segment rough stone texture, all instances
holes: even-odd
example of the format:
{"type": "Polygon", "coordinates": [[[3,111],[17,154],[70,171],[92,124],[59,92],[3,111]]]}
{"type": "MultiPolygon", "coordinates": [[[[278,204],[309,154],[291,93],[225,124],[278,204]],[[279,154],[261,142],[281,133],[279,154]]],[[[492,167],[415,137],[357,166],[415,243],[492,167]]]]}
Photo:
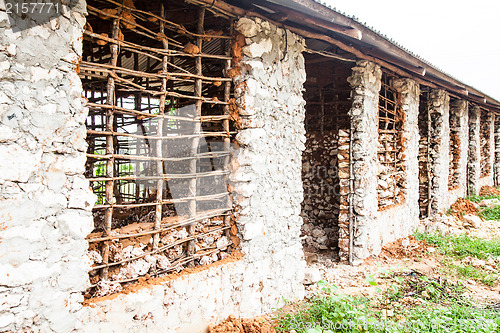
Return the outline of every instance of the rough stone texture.
{"type": "Polygon", "coordinates": [[[449,154],[450,145],[449,113],[449,95],[443,90],[436,90],[434,89],[430,91],[428,104],[429,110],[429,116],[431,123],[429,136],[430,162],[431,171],[433,176],[431,180],[430,198],[431,214],[435,214],[445,210],[448,205],[448,195],[449,165],[450,161],[449,154]]]}
{"type": "Polygon", "coordinates": [[[239,144],[231,163],[231,186],[237,208],[236,221],[240,233],[241,249],[245,256],[241,261],[212,268],[114,299],[97,303],[95,307],[86,307],[85,330],[90,332],[101,331],[137,332],[142,329],[157,331],[204,332],[209,322],[217,322],[232,314],[244,317],[256,316],[283,305],[283,299],[298,300],[304,296],[303,284],[305,264],[300,237],[302,221],[300,215],[303,193],[301,176],[302,158],[305,141],[304,117],[305,113],[302,86],[305,79],[305,67],[302,55],[303,41],[296,36],[259,19],[245,19],[236,25],[243,35],[248,37],[243,51],[245,55],[240,64],[242,75],[236,79],[236,97],[240,111],[242,128],[236,138],[239,144]]]}
{"type": "Polygon", "coordinates": [[[378,96],[381,86],[381,79],[382,73],[379,66],[368,61],[359,61],[348,80],[353,90],[352,95],[353,104],[349,114],[351,118],[352,158],[354,178],[354,190],[352,202],[354,214],[353,229],[353,263],[357,263],[376,251],[380,244],[380,240],[377,236],[381,229],[376,226],[378,203],[377,193],[378,163],[377,150],[378,140],[378,96]]]}
{"type": "Polygon", "coordinates": [[[378,94],[381,82],[381,72],[379,66],[366,61],[360,61],[353,69],[353,75],[348,79],[353,89],[353,106],[350,112],[352,137],[353,142],[352,149],[354,181],[353,208],[354,208],[353,263],[357,264],[363,259],[379,253],[383,245],[398,238],[409,235],[417,228],[419,212],[418,201],[419,196],[418,167],[418,159],[419,141],[418,126],[419,98],[420,92],[418,84],[412,80],[406,79],[395,80],[395,89],[403,95],[401,102],[405,117],[403,136],[404,147],[402,158],[404,160],[406,172],[406,199],[404,203],[382,211],[378,211],[377,187],[378,179],[378,159],[377,155],[378,135],[378,94]]]}
{"type": "Polygon", "coordinates": [[[451,135],[456,135],[456,140],[450,140],[450,150],[452,149],[451,145],[456,145],[454,149],[458,152],[458,156],[455,157],[456,161],[451,160],[450,166],[454,161],[454,173],[454,179],[456,183],[450,184],[451,189],[449,192],[449,204],[453,203],[460,197],[465,197],[467,193],[467,162],[469,141],[468,112],[468,102],[463,100],[455,99],[450,103],[450,129],[451,135]]]}
{"type": "Polygon", "coordinates": [[[339,173],[339,203],[340,201],[338,223],[339,227],[338,242],[340,260],[344,261],[349,259],[349,220],[350,216],[349,205],[350,185],[349,187],[350,179],[350,175],[351,171],[349,166],[350,164],[350,131],[344,130],[339,130],[338,145],[339,173]]]}
{"type": "Polygon", "coordinates": [[[494,138],[495,133],[494,130],[494,119],[495,115],[489,111],[483,110],[481,113],[481,132],[480,136],[481,148],[481,178],[488,178],[482,181],[490,186],[493,182],[494,154],[495,149],[494,138]]]}
{"type": "Polygon", "coordinates": [[[494,119],[494,153],[495,151],[494,158],[494,162],[493,166],[494,170],[494,185],[499,187],[500,183],[500,116],[495,114],[494,119]]]}
{"type": "Polygon", "coordinates": [[[469,143],[468,166],[467,164],[468,172],[468,195],[476,194],[479,192],[480,186],[479,180],[480,178],[480,158],[481,154],[480,149],[480,118],[481,108],[477,106],[473,106],[469,108],[469,143]]]}
{"type": "Polygon", "coordinates": [[[338,134],[333,131],[326,131],[324,132],[315,132],[306,134],[306,148],[302,157],[302,177],[304,192],[304,200],[302,204],[302,210],[301,214],[304,221],[302,232],[304,236],[304,248],[314,250],[337,249],[338,233],[339,201],[338,156],[338,134]]]}
{"type": "MultiPolygon", "coordinates": [[[[14,33],[4,11],[0,11],[0,116],[0,152],[2,159],[0,166],[0,228],[2,232],[0,242],[0,297],[1,301],[0,318],[0,331],[17,331],[68,332],[82,327],[80,319],[83,298],[82,293],[88,286],[88,263],[85,255],[88,244],[85,238],[93,227],[91,212],[96,197],[90,191],[88,181],[83,177],[86,146],[85,140],[86,130],[84,122],[87,112],[82,103],[82,87],[76,71],[76,64],[82,51],[82,32],[84,21],[85,4],[83,1],[70,11],[65,8],[66,14],[43,25],[14,33]]],[[[0,9],[5,10],[4,2],[0,0],[0,9]]],[[[17,18],[16,25],[23,24],[21,19],[17,18]]]]}
{"type": "MultiPolygon", "coordinates": [[[[399,238],[408,236],[415,231],[419,223],[419,171],[418,167],[419,139],[418,119],[419,107],[419,98],[420,92],[419,85],[414,81],[410,79],[399,79],[394,81],[394,88],[401,93],[401,102],[403,111],[405,115],[405,119],[402,136],[402,142],[404,142],[402,159],[406,170],[406,181],[405,188],[406,196],[403,203],[392,208],[379,212],[378,223],[380,227],[380,237],[382,246],[399,238]]],[[[377,254],[381,249],[377,248],[377,254]]]]}

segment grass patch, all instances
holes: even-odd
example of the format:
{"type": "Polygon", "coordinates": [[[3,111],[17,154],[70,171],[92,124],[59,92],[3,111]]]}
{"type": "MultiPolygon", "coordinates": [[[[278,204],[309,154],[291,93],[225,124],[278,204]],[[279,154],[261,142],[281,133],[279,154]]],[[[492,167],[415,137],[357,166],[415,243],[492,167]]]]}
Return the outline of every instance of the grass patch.
{"type": "MultiPolygon", "coordinates": [[[[489,208],[481,207],[480,206],[478,215],[482,218],[486,220],[493,220],[500,221],[500,206],[496,206],[498,207],[489,208]]],[[[485,199],[496,199],[500,200],[500,196],[498,195],[481,196],[477,195],[471,195],[473,196],[468,196],[466,199],[473,202],[478,203],[485,199]]],[[[447,212],[448,216],[449,215],[451,211],[450,208],[447,212]]]]}
{"type": "Polygon", "coordinates": [[[480,210],[479,216],[486,220],[491,220],[500,221],[500,206],[496,206],[498,207],[489,208],[485,208],[480,210]]]}
{"type": "Polygon", "coordinates": [[[444,269],[442,272],[446,274],[452,273],[459,277],[467,279],[473,279],[489,286],[495,286],[498,280],[499,276],[493,272],[480,267],[474,267],[471,265],[464,265],[453,263],[451,259],[456,259],[461,260],[467,257],[471,257],[483,260],[486,260],[491,257],[496,258],[500,255],[500,239],[486,240],[479,238],[471,237],[464,235],[446,235],[439,233],[434,234],[416,233],[415,235],[416,239],[425,240],[430,244],[434,245],[440,253],[447,257],[443,261],[444,269]]]}
{"type": "Polygon", "coordinates": [[[500,201],[500,196],[496,195],[482,196],[476,195],[472,195],[465,198],[468,200],[477,203],[481,202],[484,199],[499,199],[500,201]]]}
{"type": "MultiPolygon", "coordinates": [[[[278,315],[276,330],[280,332],[315,333],[350,332],[371,332],[375,333],[406,332],[499,332],[500,324],[500,313],[492,309],[480,309],[470,302],[462,302],[458,299],[450,304],[444,305],[438,300],[432,299],[423,302],[419,305],[404,306],[396,299],[381,306],[376,296],[371,298],[355,297],[337,294],[336,290],[329,288],[323,288],[294,314],[282,313],[278,315]]],[[[428,287],[433,285],[432,281],[421,275],[416,279],[425,282],[428,287]]],[[[401,276],[395,276],[396,285],[404,285],[407,281],[401,280],[401,276]]],[[[387,288],[387,291],[394,292],[393,288],[387,288]]],[[[416,282],[415,277],[411,281],[416,282]]],[[[378,288],[376,284],[371,284],[378,288]]]]}
{"type": "Polygon", "coordinates": [[[470,265],[463,265],[447,262],[443,262],[445,267],[442,272],[449,275],[450,271],[455,273],[454,274],[462,278],[475,280],[492,287],[495,286],[498,280],[498,275],[486,270],[477,268],[470,265]]]}

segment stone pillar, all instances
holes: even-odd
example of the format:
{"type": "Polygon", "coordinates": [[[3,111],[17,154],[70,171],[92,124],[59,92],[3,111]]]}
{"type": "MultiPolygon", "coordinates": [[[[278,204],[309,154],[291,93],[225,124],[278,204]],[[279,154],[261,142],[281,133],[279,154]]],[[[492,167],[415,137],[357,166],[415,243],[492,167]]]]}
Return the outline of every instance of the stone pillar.
{"type": "Polygon", "coordinates": [[[464,100],[454,99],[450,104],[450,121],[453,116],[454,120],[449,122],[455,124],[456,128],[454,130],[458,136],[459,144],[460,142],[459,150],[460,154],[458,164],[458,197],[465,197],[467,193],[467,164],[469,141],[469,130],[468,119],[469,115],[468,110],[468,102],[464,100]]]}
{"type": "Polygon", "coordinates": [[[352,201],[354,214],[353,229],[353,263],[356,264],[370,255],[369,240],[375,237],[371,234],[376,230],[375,225],[378,207],[377,189],[378,169],[377,149],[378,141],[378,103],[382,72],[379,66],[369,61],[358,61],[357,66],[353,68],[353,74],[347,79],[352,88],[353,105],[349,113],[351,120],[351,140],[354,186],[354,191],[352,201]]]}
{"type": "MultiPolygon", "coordinates": [[[[5,1],[0,1],[0,48],[0,155],[2,159],[0,166],[0,296],[1,302],[0,331],[17,331],[68,332],[82,328],[79,314],[82,309],[83,291],[89,286],[88,275],[89,263],[86,254],[88,244],[85,238],[93,228],[91,212],[95,199],[84,176],[86,156],[86,132],[85,121],[88,111],[83,107],[82,90],[77,67],[82,51],[82,36],[86,9],[84,0],[71,9],[64,6],[60,9],[66,14],[45,24],[16,32],[12,30],[11,22],[5,13],[5,1]]],[[[25,25],[27,20],[13,15],[12,19],[17,27],[25,25]]]]}
{"type": "Polygon", "coordinates": [[[495,146],[494,155],[494,185],[499,187],[500,183],[500,116],[498,115],[494,115],[494,148],[495,146]]]}
{"type": "Polygon", "coordinates": [[[416,228],[418,224],[419,210],[419,168],[418,164],[419,144],[419,132],[418,125],[419,103],[420,89],[418,84],[413,80],[405,78],[406,79],[399,79],[394,81],[394,88],[401,93],[401,102],[403,111],[405,115],[405,120],[403,130],[403,159],[405,163],[406,175],[406,196],[405,198],[406,214],[402,219],[400,225],[394,230],[395,236],[405,236],[412,233],[416,228]]]}
{"type": "Polygon", "coordinates": [[[450,164],[449,151],[449,101],[450,99],[446,91],[433,89],[429,95],[429,120],[431,123],[429,137],[430,160],[431,176],[431,193],[430,200],[431,210],[431,215],[443,211],[447,208],[448,200],[449,162],[450,164]]]}
{"type": "Polygon", "coordinates": [[[480,164],[480,122],[481,108],[478,106],[473,106],[469,108],[469,143],[468,166],[468,177],[467,175],[468,182],[467,191],[469,195],[477,194],[479,192],[480,164]]]}
{"type": "Polygon", "coordinates": [[[239,115],[240,130],[236,137],[238,144],[231,167],[232,172],[230,177],[234,202],[237,206],[236,223],[240,232],[241,246],[247,265],[244,284],[250,285],[242,296],[246,301],[240,304],[240,314],[247,316],[265,312],[283,304],[283,298],[294,300],[301,299],[304,293],[303,281],[305,264],[300,236],[302,223],[301,204],[303,198],[302,173],[302,153],[305,148],[305,102],[302,96],[303,86],[306,76],[304,59],[302,53],[304,47],[303,40],[296,35],[260,19],[241,18],[235,28],[244,38],[243,55],[240,64],[241,75],[235,78],[235,94],[239,115]]]}

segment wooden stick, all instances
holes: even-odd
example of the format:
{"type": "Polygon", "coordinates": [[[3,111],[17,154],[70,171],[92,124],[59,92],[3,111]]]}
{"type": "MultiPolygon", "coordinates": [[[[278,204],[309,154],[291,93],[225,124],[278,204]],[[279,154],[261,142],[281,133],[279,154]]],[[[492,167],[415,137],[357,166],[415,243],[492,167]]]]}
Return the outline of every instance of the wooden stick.
{"type": "Polygon", "coordinates": [[[209,38],[216,39],[214,38],[228,39],[233,38],[229,36],[211,35],[207,34],[199,35],[200,34],[190,32],[181,25],[167,20],[163,17],[154,14],[150,12],[140,10],[136,8],[129,7],[119,3],[112,0],[102,0],[111,3],[126,9],[130,11],[139,13],[155,18],[161,22],[159,23],[163,23],[172,27],[173,28],[168,28],[176,32],[180,30],[183,34],[195,37],[209,38]]]}
{"type": "Polygon", "coordinates": [[[158,161],[160,160],[165,161],[169,161],[173,162],[194,160],[202,158],[211,158],[222,157],[230,154],[230,152],[226,152],[222,151],[223,152],[211,152],[199,153],[194,156],[182,157],[157,157],[153,156],[133,155],[116,154],[96,155],[86,154],[88,158],[101,159],[103,160],[108,159],[139,160],[148,161],[158,161]]]}
{"type": "MultiPolygon", "coordinates": [[[[162,140],[176,140],[197,137],[195,136],[210,137],[226,137],[230,136],[231,132],[230,133],[224,132],[203,132],[198,135],[186,135],[164,136],[153,136],[141,135],[129,133],[125,133],[112,131],[113,132],[107,131],[87,130],[87,135],[100,136],[104,136],[129,137],[141,139],[162,140]]],[[[157,119],[163,119],[162,117],[157,119]]]]}
{"type": "MultiPolygon", "coordinates": [[[[197,178],[192,178],[189,183],[189,195],[193,198],[189,203],[188,209],[190,218],[196,216],[197,208],[197,200],[195,199],[197,195],[197,178]]],[[[198,34],[203,34],[204,30],[204,23],[205,9],[200,7],[198,14],[197,31],[198,34]]],[[[200,142],[200,136],[192,138],[191,152],[193,156],[197,156],[200,142]]],[[[196,97],[202,98],[202,80],[198,78],[195,81],[194,91],[196,97]]],[[[202,76],[202,65],[201,58],[196,58],[195,63],[196,69],[196,73],[198,76],[202,76]]],[[[191,173],[196,173],[197,171],[198,159],[191,159],[189,168],[191,173]]],[[[193,255],[195,251],[194,245],[195,245],[193,240],[187,244],[187,255],[193,255]]],[[[202,107],[202,103],[198,100],[196,103],[196,117],[201,117],[202,107]]],[[[201,123],[194,123],[194,134],[198,134],[201,133],[201,123]]],[[[195,231],[195,225],[188,226],[188,234],[192,236],[195,231]]],[[[197,37],[197,46],[200,51],[202,50],[202,38],[197,37]]]]}
{"type": "Polygon", "coordinates": [[[218,55],[213,55],[201,53],[194,54],[186,53],[182,51],[178,51],[170,50],[166,53],[164,49],[149,47],[137,44],[130,42],[118,40],[117,38],[111,38],[98,34],[92,32],[84,29],[84,34],[97,39],[100,39],[119,46],[126,46],[130,48],[134,48],[137,50],[148,51],[156,53],[156,54],[172,56],[197,58],[200,57],[205,58],[220,59],[224,60],[231,59],[231,57],[225,57],[218,55]]]}
{"type": "MultiPolygon", "coordinates": [[[[95,68],[112,69],[116,73],[122,73],[144,78],[146,77],[160,79],[169,79],[173,76],[194,78],[198,78],[207,81],[213,81],[230,82],[233,80],[229,78],[219,77],[210,77],[188,73],[165,72],[159,73],[150,73],[142,71],[133,70],[122,67],[114,66],[107,64],[103,64],[84,61],[80,61],[80,66],[83,68],[95,68]]],[[[165,58],[168,55],[164,55],[165,58]]]]}
{"type": "MultiPolygon", "coordinates": [[[[156,198],[157,202],[156,208],[154,230],[159,230],[162,217],[162,210],[163,188],[164,179],[159,179],[157,182],[157,194],[156,198]]],[[[156,142],[156,157],[163,157],[162,145],[163,129],[163,117],[159,117],[157,125],[157,137],[159,138],[156,142]]],[[[166,99],[164,94],[160,96],[159,114],[160,116],[164,115],[166,99]]],[[[167,62],[168,64],[168,57],[163,55],[162,70],[162,74],[166,75],[168,72],[167,62]]],[[[163,168],[164,166],[163,161],[159,160],[156,164],[156,171],[158,175],[162,175],[164,172],[163,168]]],[[[153,250],[157,250],[159,243],[159,232],[153,235],[153,250]]],[[[167,79],[165,76],[162,80],[161,92],[166,92],[167,79]]],[[[162,43],[165,50],[168,50],[168,39],[162,39],[162,43]]],[[[160,33],[164,34],[164,29],[165,23],[160,20],[160,33]]],[[[164,5],[161,3],[161,16],[164,17],[164,5]]]]}
{"type": "Polygon", "coordinates": [[[98,242],[108,241],[116,239],[130,238],[142,236],[155,233],[161,233],[173,229],[186,226],[186,225],[204,220],[205,219],[210,219],[218,216],[227,214],[228,209],[219,209],[217,210],[213,210],[206,212],[203,214],[199,214],[194,218],[188,218],[175,223],[171,223],[163,224],[162,229],[154,230],[149,230],[131,234],[116,234],[111,236],[94,238],[89,238],[87,239],[89,243],[98,242]]]}
{"type": "Polygon", "coordinates": [[[205,172],[201,172],[194,174],[164,174],[157,176],[119,176],[111,178],[103,177],[92,178],[88,178],[89,181],[94,182],[98,181],[117,180],[153,180],[162,179],[166,181],[174,179],[188,179],[193,177],[197,177],[199,178],[216,176],[221,175],[227,175],[231,173],[227,170],[214,170],[216,171],[205,172]]]}
{"type": "MultiPolygon", "coordinates": [[[[113,75],[108,76],[107,91],[107,104],[111,105],[115,105],[115,83],[113,75]]],[[[105,190],[106,203],[112,206],[114,198],[113,194],[114,184],[114,180],[106,181],[105,190]]],[[[113,207],[111,206],[106,209],[105,216],[105,232],[108,237],[111,233],[112,225],[113,207]]],[[[114,115],[112,110],[108,109],[106,113],[106,129],[109,131],[113,131],[114,119],[114,115]]],[[[106,164],[106,175],[109,179],[114,177],[114,158],[109,158],[106,164]]],[[[118,56],[118,45],[111,45],[111,55],[110,64],[116,67],[118,56]]],[[[106,137],[106,154],[111,155],[114,153],[114,146],[113,137],[106,137]]],[[[119,19],[113,20],[112,29],[112,34],[114,38],[118,38],[119,32],[119,19]]],[[[103,243],[103,262],[107,263],[109,259],[109,242],[103,243]]],[[[108,271],[105,267],[101,272],[101,278],[106,279],[108,278],[108,271]]]]}
{"type": "MultiPolygon", "coordinates": [[[[190,236],[184,239],[181,239],[175,242],[150,251],[147,251],[140,255],[130,258],[125,259],[117,262],[108,263],[97,266],[90,268],[93,270],[104,268],[113,267],[111,266],[121,265],[144,257],[148,255],[152,255],[166,250],[175,246],[194,241],[197,236],[190,236]]],[[[228,227],[224,226],[219,228],[218,228],[205,233],[199,235],[206,235],[220,231],[224,230],[228,227]]],[[[157,229],[156,233],[157,235],[159,231],[157,229]]],[[[190,255],[192,257],[194,253],[190,255]]]]}
{"type": "MultiPolygon", "coordinates": [[[[195,199],[199,201],[205,201],[214,200],[219,198],[223,198],[229,194],[227,191],[222,193],[214,194],[203,196],[197,196],[193,197],[191,196],[175,199],[163,199],[161,204],[171,204],[182,203],[191,201],[195,199]]],[[[129,208],[142,207],[155,206],[157,202],[146,202],[148,203],[126,204],[111,204],[95,205],[93,209],[102,209],[111,207],[120,208],[129,208]]]]}

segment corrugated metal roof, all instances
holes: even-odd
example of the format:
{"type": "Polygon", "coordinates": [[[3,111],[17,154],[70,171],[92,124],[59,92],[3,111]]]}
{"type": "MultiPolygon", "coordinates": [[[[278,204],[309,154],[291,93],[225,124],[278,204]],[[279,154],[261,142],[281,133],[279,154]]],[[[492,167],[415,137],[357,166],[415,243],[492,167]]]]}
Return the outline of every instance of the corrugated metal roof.
{"type": "Polygon", "coordinates": [[[273,3],[301,13],[314,18],[359,30],[362,36],[359,40],[345,35],[341,36],[343,40],[348,40],[350,45],[362,49],[368,45],[376,49],[381,54],[372,56],[383,60],[386,59],[398,60],[416,68],[424,68],[427,72],[420,79],[433,82],[433,79],[439,82],[445,82],[459,90],[463,89],[464,94],[462,95],[474,102],[481,103],[479,100],[485,100],[484,104],[494,108],[500,111],[500,102],[475,88],[462,82],[431,63],[419,55],[411,51],[386,35],[362,22],[354,16],[350,16],[325,3],[318,0],[264,0],[269,3],[273,3]]]}

